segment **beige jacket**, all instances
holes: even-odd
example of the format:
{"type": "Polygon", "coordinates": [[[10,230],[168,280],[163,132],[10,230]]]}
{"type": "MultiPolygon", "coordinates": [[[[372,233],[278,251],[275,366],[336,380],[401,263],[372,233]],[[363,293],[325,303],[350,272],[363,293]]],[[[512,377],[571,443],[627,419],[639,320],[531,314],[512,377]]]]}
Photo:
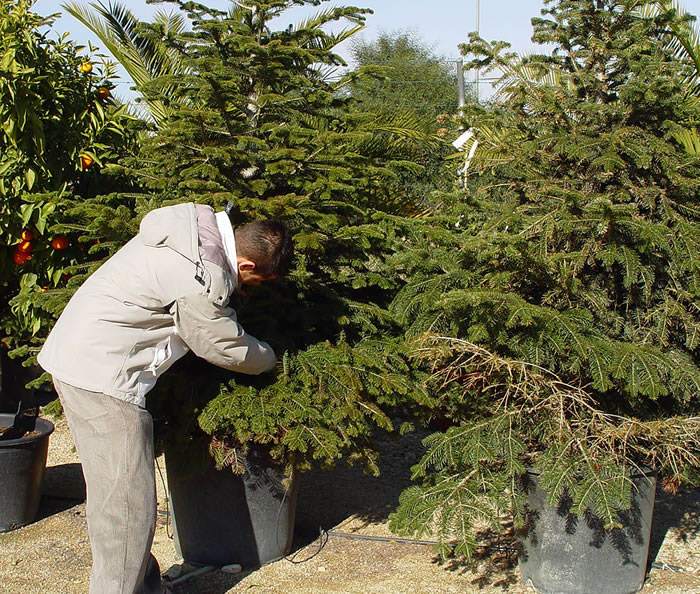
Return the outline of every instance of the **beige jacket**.
{"type": "Polygon", "coordinates": [[[86,390],[101,392],[143,407],[146,393],[154,386],[159,376],[191,349],[195,354],[220,367],[248,374],[258,374],[272,369],[276,362],[275,354],[269,345],[247,334],[237,321],[235,311],[227,305],[236,284],[237,271],[231,270],[213,210],[209,207],[188,203],[154,210],[144,217],[138,234],[88,278],[70,300],[47,339],[38,357],[38,362],[43,368],[61,381],[86,390]]]}

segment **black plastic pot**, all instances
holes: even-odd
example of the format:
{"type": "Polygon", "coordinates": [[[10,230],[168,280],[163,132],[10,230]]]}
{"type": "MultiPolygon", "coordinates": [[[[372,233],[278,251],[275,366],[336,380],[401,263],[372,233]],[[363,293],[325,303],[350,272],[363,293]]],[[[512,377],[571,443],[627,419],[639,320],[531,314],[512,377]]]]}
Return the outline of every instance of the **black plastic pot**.
{"type": "MultiPolygon", "coordinates": [[[[47,419],[37,418],[33,434],[16,439],[0,440],[0,533],[18,528],[31,523],[36,517],[41,496],[41,486],[46,466],[49,438],[55,426],[47,419]]],[[[0,426],[12,426],[15,419],[15,414],[0,414],[0,426]]]]}
{"type": "Polygon", "coordinates": [[[522,578],[543,594],[626,594],[640,591],[645,579],[656,485],[656,473],[650,472],[632,476],[634,493],[631,509],[618,515],[623,528],[605,531],[601,520],[588,512],[579,518],[570,513],[571,502],[565,498],[555,507],[548,505],[545,493],[538,487],[536,473],[528,473],[528,505],[529,515],[528,530],[522,541],[523,549],[519,562],[522,578]]]}
{"type": "Polygon", "coordinates": [[[246,568],[253,568],[278,560],[290,552],[292,544],[299,478],[286,476],[282,470],[267,464],[264,456],[252,449],[245,463],[246,471],[244,475],[236,475],[229,469],[219,471],[209,457],[192,469],[192,456],[166,449],[165,455],[174,540],[177,551],[187,563],[220,566],[237,563],[246,568]]]}

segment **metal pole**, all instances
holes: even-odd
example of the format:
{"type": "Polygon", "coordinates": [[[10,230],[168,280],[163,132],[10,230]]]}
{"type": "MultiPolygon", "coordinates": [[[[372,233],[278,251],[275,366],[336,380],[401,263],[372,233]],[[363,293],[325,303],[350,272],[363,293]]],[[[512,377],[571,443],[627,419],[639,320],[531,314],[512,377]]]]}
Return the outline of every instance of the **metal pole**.
{"type": "Polygon", "coordinates": [[[464,69],[464,63],[462,58],[456,60],[457,77],[458,97],[458,106],[460,113],[463,109],[465,105],[465,92],[464,69]]]}
{"type": "MultiPolygon", "coordinates": [[[[476,69],[475,80],[475,87],[476,99],[477,103],[479,102],[480,92],[480,73],[478,65],[476,69]]],[[[480,33],[480,0],[476,0],[476,31],[479,36],[480,33]]]]}

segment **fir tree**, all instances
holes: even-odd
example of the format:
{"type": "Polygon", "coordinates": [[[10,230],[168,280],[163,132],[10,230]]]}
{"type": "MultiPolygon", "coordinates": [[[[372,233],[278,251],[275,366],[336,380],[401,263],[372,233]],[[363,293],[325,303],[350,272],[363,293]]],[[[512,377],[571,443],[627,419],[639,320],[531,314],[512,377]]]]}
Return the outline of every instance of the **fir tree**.
{"type": "MultiPolygon", "coordinates": [[[[99,241],[107,256],[135,233],[141,216],[153,208],[181,202],[207,203],[219,211],[231,201],[236,224],[269,216],[285,220],[294,232],[297,259],[286,283],[233,301],[243,327],[270,342],[283,359],[276,377],[246,378],[216,369],[191,357],[161,379],[150,401],[156,418],[167,422],[167,434],[186,448],[192,436],[209,433],[218,462],[233,465],[249,443],[265,444],[274,460],[303,469],[313,460],[334,464],[342,455],[377,471],[370,439],[375,428],[392,429],[391,412],[431,400],[419,389],[403,356],[398,330],[386,309],[399,283],[383,258],[401,245],[402,228],[412,226],[403,218],[388,184],[403,171],[420,169],[412,157],[422,142],[436,142],[421,132],[349,107],[354,100],[340,91],[362,72],[330,77],[327,70],[344,64],[332,50],[341,35],[326,33],[324,26],[344,21],[352,31],[363,23],[366,11],[355,8],[330,7],[298,26],[275,31],[272,21],[292,5],[318,5],[316,1],[259,0],[220,11],[193,2],[173,2],[188,19],[189,26],[162,41],[177,55],[184,75],[156,77],[141,89],[150,101],[172,98],[156,130],[143,138],[139,152],[112,169],[132,180],[136,190],[95,197],[70,210],[87,241],[99,241]]],[[[157,23],[140,28],[145,37],[162,35],[157,23]]]]}
{"type": "MultiPolygon", "coordinates": [[[[541,472],[541,483],[554,503],[567,492],[577,513],[590,509],[610,528],[618,524],[618,511],[629,504],[631,471],[646,463],[661,471],[666,489],[697,480],[700,463],[699,413],[700,364],[700,211],[697,198],[700,161],[686,152],[673,133],[680,128],[695,128],[699,114],[696,100],[684,84],[693,66],[676,58],[664,40],[678,18],[671,10],[644,19],[636,10],[640,3],[623,0],[551,0],[541,19],[534,19],[534,40],[555,45],[551,55],[517,59],[503,43],[489,43],[475,36],[462,49],[482,66],[503,70],[500,101],[491,110],[475,109],[466,116],[480,143],[469,172],[468,205],[462,206],[463,222],[473,224],[467,232],[430,249],[434,257],[413,267],[416,273],[392,305],[414,336],[431,331],[418,342],[417,358],[432,365],[436,390],[455,427],[428,440],[429,451],[414,473],[424,483],[407,491],[393,520],[395,528],[408,532],[438,530],[445,542],[456,539],[459,554],[472,554],[475,528],[483,519],[493,524],[508,511],[522,522],[523,496],[517,480],[528,464],[541,472]]],[[[400,261],[418,261],[408,253],[400,261]]]]}

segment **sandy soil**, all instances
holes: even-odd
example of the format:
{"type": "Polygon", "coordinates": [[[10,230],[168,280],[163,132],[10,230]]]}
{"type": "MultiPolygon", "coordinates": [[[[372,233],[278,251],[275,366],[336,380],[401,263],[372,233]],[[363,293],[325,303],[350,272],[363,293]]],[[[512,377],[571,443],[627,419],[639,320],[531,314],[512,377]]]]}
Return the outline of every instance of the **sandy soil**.
{"type": "MultiPolygon", "coordinates": [[[[383,475],[375,480],[352,469],[338,469],[332,472],[316,472],[304,477],[299,498],[295,547],[289,557],[256,570],[233,575],[217,571],[194,578],[175,587],[175,594],[214,594],[252,592],[267,593],[428,594],[476,592],[526,594],[535,591],[519,582],[517,571],[500,570],[495,573],[469,572],[437,563],[431,545],[353,539],[348,536],[391,536],[386,526],[386,518],[408,480],[408,470],[418,455],[420,447],[416,436],[383,444],[383,475]],[[320,538],[320,530],[331,531],[320,538]]],[[[0,592],[8,594],[74,594],[86,592],[91,559],[86,529],[84,498],[85,492],[79,463],[65,421],[58,418],[51,440],[41,509],[36,522],[22,529],[0,535],[0,592]]],[[[643,594],[700,594],[700,489],[673,497],[659,494],[655,508],[654,527],[650,554],[655,563],[642,590],[643,594]]],[[[153,549],[163,571],[177,572],[181,562],[169,537],[163,485],[157,475],[159,517],[153,549]]],[[[159,465],[164,475],[165,466],[161,458],[159,465]]]]}

